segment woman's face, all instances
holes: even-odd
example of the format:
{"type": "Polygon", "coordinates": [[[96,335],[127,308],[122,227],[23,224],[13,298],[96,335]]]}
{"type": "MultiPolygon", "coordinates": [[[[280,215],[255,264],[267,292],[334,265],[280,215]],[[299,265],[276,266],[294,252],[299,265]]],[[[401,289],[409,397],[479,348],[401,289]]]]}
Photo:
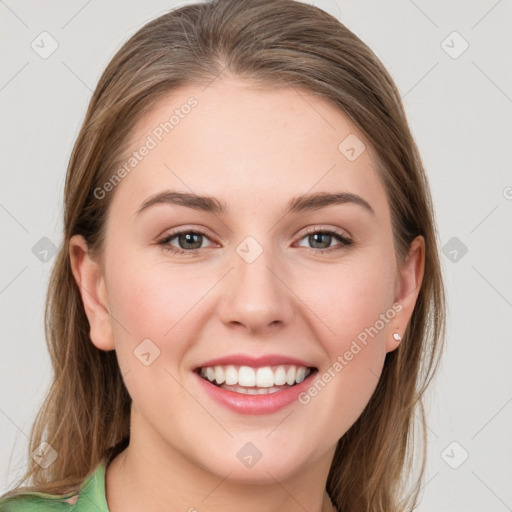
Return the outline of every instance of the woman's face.
{"type": "Polygon", "coordinates": [[[92,289],[85,296],[93,344],[106,351],[115,348],[124,380],[133,400],[131,442],[141,457],[179,459],[221,477],[254,482],[281,481],[296,470],[316,464],[328,469],[337,441],[359,417],[376,387],[387,352],[399,346],[392,333],[403,334],[419,287],[415,266],[399,274],[396,266],[389,206],[384,188],[374,168],[374,153],[346,116],[325,101],[294,89],[259,89],[234,78],[214,81],[208,88],[187,87],[173,93],[144,117],[133,133],[124,171],[95,193],[98,198],[112,194],[100,271],[96,281],[83,279],[92,289]],[[221,387],[202,378],[201,367],[207,378],[224,381],[221,387]],[[314,201],[298,197],[318,195],[314,201]],[[110,316],[93,302],[104,305],[110,316]],[[291,387],[281,382],[300,382],[291,387]]]}

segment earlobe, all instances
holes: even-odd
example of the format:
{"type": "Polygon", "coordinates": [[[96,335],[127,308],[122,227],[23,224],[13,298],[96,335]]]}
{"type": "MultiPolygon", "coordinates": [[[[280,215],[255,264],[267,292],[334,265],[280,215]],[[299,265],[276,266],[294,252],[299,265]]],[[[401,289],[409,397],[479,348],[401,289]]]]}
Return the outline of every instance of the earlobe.
{"type": "Polygon", "coordinates": [[[395,299],[395,304],[400,304],[401,308],[394,320],[386,347],[386,353],[394,350],[399,346],[404,332],[411,318],[421,287],[424,275],[425,259],[425,241],[423,236],[419,235],[414,239],[410,245],[409,251],[398,277],[397,289],[398,289],[395,299]]]}
{"type": "Polygon", "coordinates": [[[113,339],[111,321],[108,306],[108,299],[106,291],[105,282],[100,266],[91,256],[85,239],[80,235],[75,235],[70,239],[69,248],[70,261],[72,272],[80,292],[84,309],[88,319],[90,327],[90,337],[93,344],[99,349],[107,351],[115,349],[113,339]]]}

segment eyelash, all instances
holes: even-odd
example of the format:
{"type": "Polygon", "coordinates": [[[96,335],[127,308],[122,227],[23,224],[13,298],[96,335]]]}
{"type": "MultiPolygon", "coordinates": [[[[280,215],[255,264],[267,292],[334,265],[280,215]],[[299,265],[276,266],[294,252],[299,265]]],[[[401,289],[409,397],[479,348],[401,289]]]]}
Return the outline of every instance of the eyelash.
{"type": "MultiPolygon", "coordinates": [[[[328,253],[341,250],[347,246],[349,246],[354,242],[342,233],[330,230],[324,230],[312,228],[305,233],[300,239],[301,240],[310,235],[319,233],[331,236],[341,242],[341,246],[336,246],[325,249],[305,248],[314,253],[328,253]]],[[[174,232],[164,238],[157,243],[165,248],[163,249],[175,254],[184,254],[193,255],[202,249],[185,250],[169,245],[169,242],[181,234],[185,233],[190,234],[195,234],[203,236],[209,239],[208,235],[204,232],[187,229],[174,232]]]]}

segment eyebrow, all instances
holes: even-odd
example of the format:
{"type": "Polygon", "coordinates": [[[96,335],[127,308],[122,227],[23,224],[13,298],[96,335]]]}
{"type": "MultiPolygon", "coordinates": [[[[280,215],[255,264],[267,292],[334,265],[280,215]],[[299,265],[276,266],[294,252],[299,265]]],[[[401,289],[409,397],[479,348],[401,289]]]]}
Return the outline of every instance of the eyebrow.
{"type": "MultiPolygon", "coordinates": [[[[197,195],[198,194],[173,191],[165,191],[151,196],[143,202],[137,211],[136,215],[138,215],[152,206],[162,204],[169,204],[188,207],[196,210],[218,214],[223,214],[227,212],[227,208],[226,203],[214,197],[197,195]]],[[[367,211],[375,216],[374,210],[366,200],[355,194],[346,192],[330,193],[323,192],[321,193],[305,194],[291,199],[285,208],[284,215],[291,213],[297,213],[317,210],[331,205],[351,203],[361,206],[367,211]]]]}

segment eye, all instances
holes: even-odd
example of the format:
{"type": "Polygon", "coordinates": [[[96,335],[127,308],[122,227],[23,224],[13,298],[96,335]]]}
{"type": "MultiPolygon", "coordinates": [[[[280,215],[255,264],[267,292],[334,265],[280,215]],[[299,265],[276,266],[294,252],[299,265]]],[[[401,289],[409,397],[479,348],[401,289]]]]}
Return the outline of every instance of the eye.
{"type": "Polygon", "coordinates": [[[307,239],[310,244],[314,245],[318,245],[321,247],[312,247],[312,251],[315,252],[326,253],[343,249],[346,246],[350,246],[353,242],[344,233],[328,230],[310,229],[301,240],[307,239]],[[336,240],[340,243],[331,248],[331,243],[336,240]]]}
{"type": "MultiPolygon", "coordinates": [[[[191,255],[195,254],[204,248],[203,243],[204,239],[211,240],[205,233],[189,229],[173,232],[158,242],[164,249],[175,254],[186,254],[191,255]],[[171,244],[176,238],[179,248],[171,244]]],[[[315,253],[327,253],[339,250],[354,243],[343,233],[329,230],[310,229],[306,233],[300,240],[307,239],[310,244],[317,245],[321,247],[312,247],[309,249],[315,253]],[[331,242],[338,241],[339,243],[332,247],[331,242]]]]}
{"type": "Polygon", "coordinates": [[[163,246],[165,250],[178,254],[194,254],[204,247],[202,247],[203,238],[209,239],[206,234],[200,231],[182,230],[173,233],[165,237],[165,238],[158,242],[158,244],[163,246]],[[175,238],[180,247],[176,247],[170,244],[175,238]]]}

